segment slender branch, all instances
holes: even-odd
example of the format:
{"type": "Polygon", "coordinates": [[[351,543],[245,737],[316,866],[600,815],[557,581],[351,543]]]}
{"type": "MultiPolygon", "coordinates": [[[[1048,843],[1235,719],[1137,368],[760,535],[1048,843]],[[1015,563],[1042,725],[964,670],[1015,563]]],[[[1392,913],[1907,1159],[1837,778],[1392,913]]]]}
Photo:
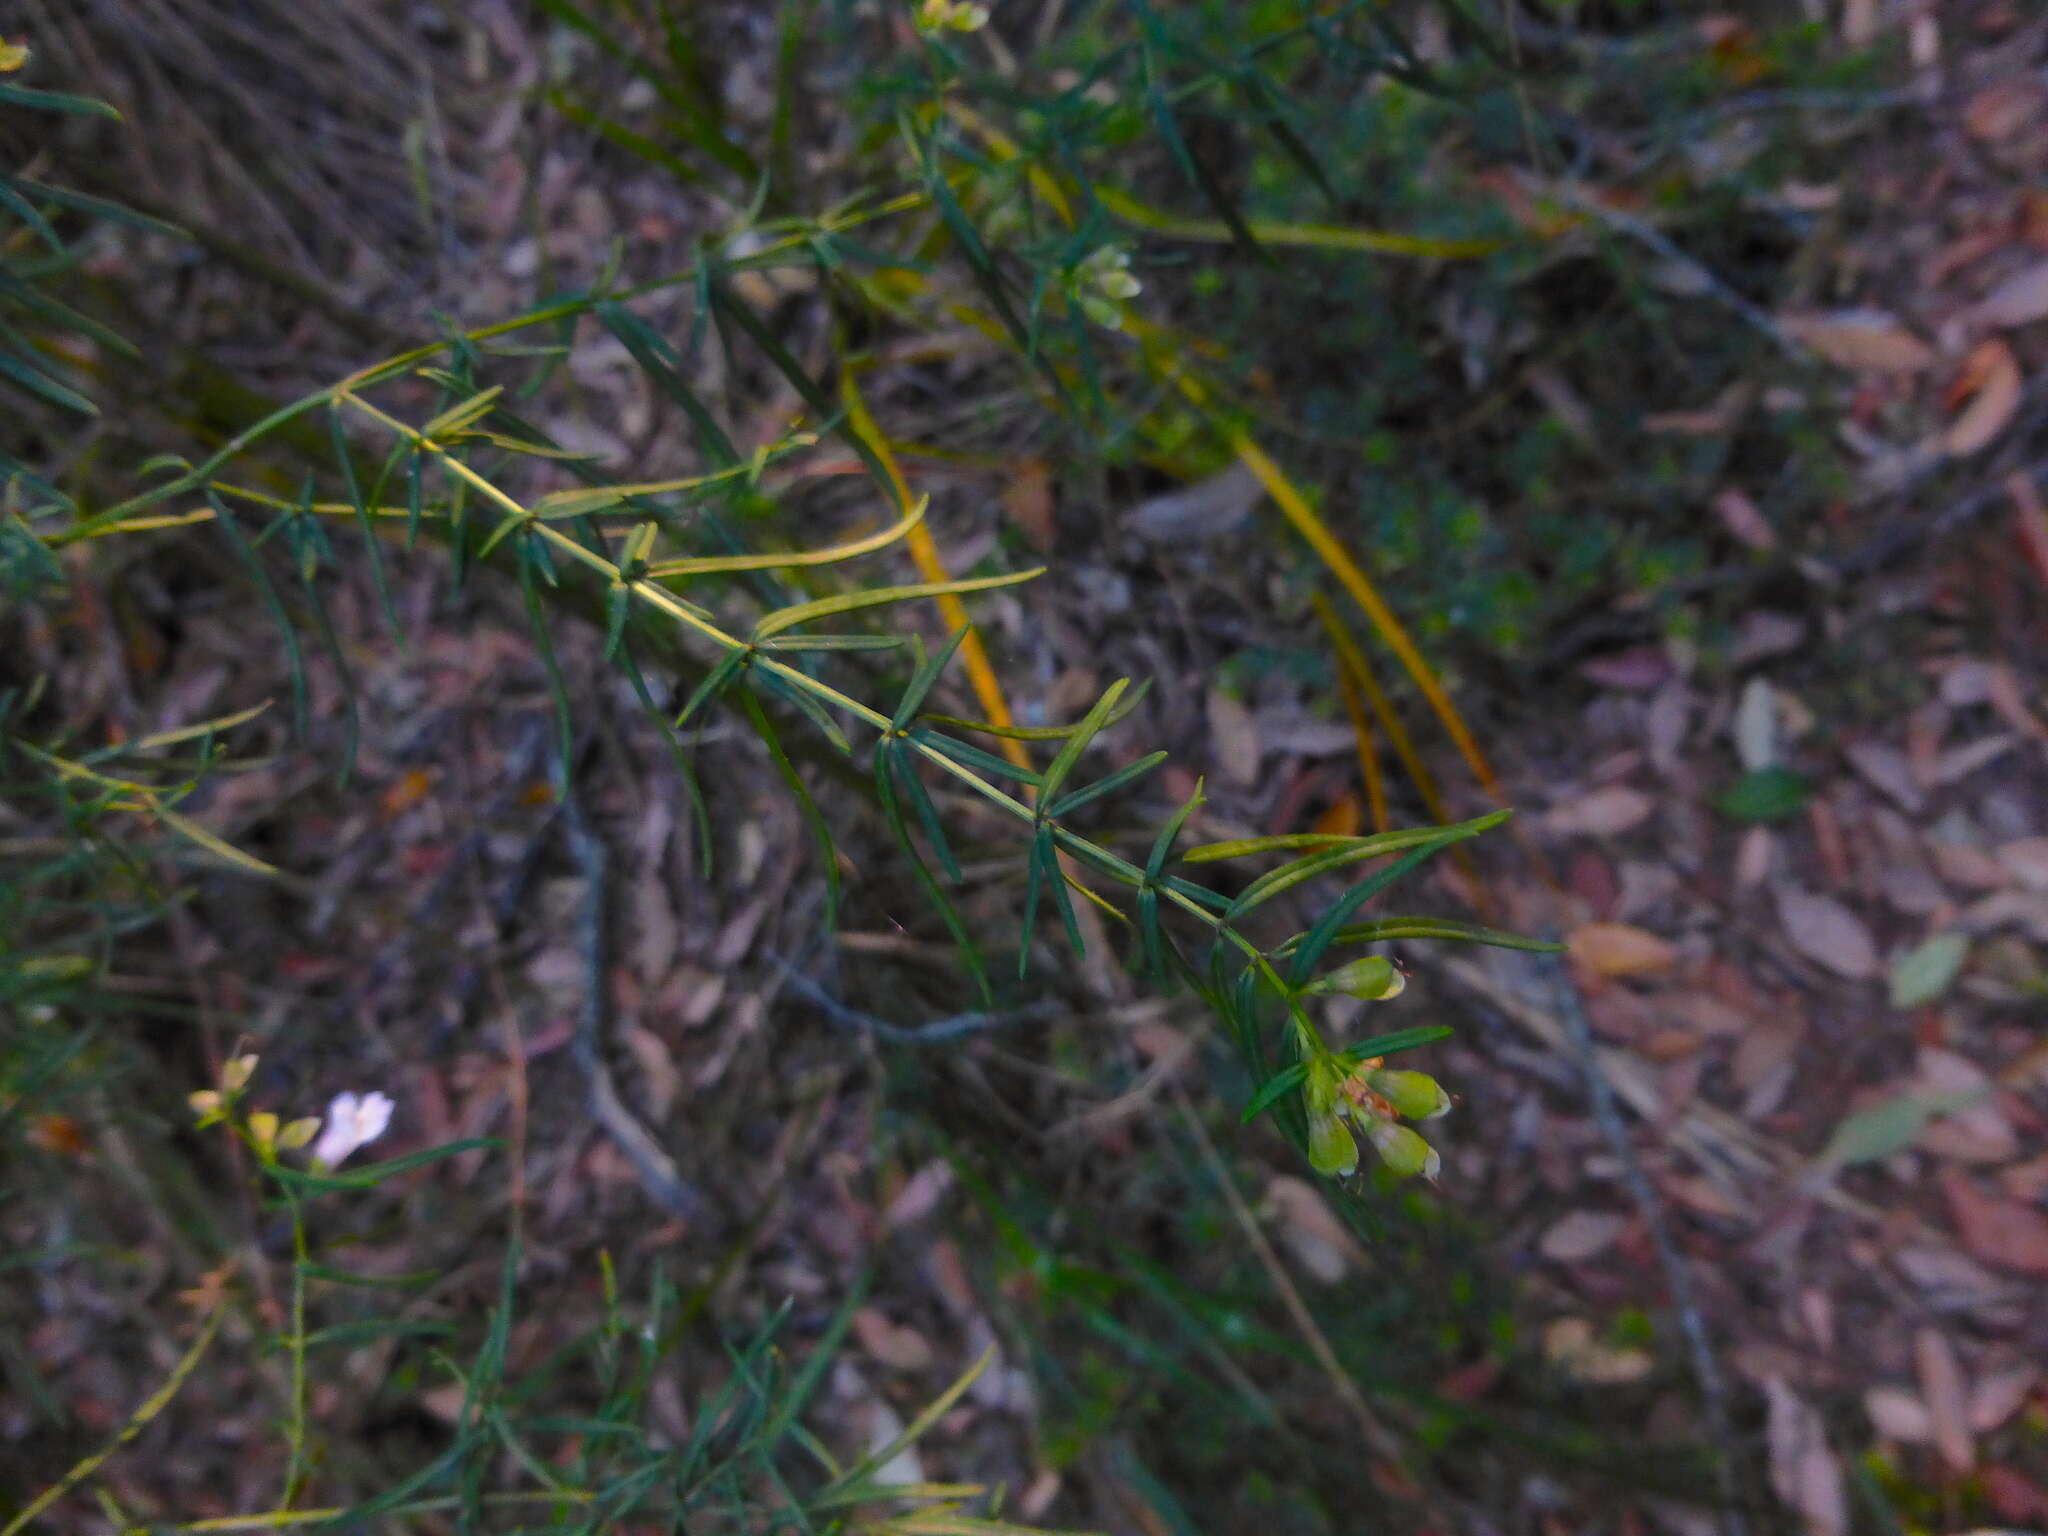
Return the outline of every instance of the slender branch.
{"type": "Polygon", "coordinates": [[[1734,1439],[1725,1386],[1692,1280],[1691,1271],[1676,1245],[1663,1207],[1642,1168],[1618,1108],[1612,1086],[1598,1061],[1580,992],[1561,957],[1553,954],[1539,957],[1537,963],[1546,972],[1600,1129],[1623,1169],[1625,1181],[1642,1217],[1674,1302],[1715,1445],[1715,1472],[1722,1505],[1720,1513],[1723,1536],[1747,1536],[1747,1524],[1741,1512],[1732,1454],[1734,1439]]]}

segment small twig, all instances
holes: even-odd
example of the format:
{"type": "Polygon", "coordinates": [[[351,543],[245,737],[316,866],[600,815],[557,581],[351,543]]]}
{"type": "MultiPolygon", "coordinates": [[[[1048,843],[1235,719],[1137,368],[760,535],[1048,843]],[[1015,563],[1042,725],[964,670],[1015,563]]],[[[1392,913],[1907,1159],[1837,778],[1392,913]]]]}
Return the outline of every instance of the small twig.
{"type": "MultiPolygon", "coordinates": [[[[1854,578],[1893,565],[1927,545],[1938,544],[1963,532],[1972,524],[2011,500],[2007,485],[2012,476],[1991,477],[1980,488],[1947,504],[1940,512],[1921,521],[1902,516],[1884,519],[1879,532],[1850,552],[1828,564],[1828,570],[1838,579],[1854,578]]],[[[2040,426],[2043,404],[2048,402],[2048,383],[2038,379],[2028,387],[2029,405],[2018,429],[2022,435],[2040,426]]],[[[1921,487],[1922,482],[1956,461],[1944,457],[1930,460],[1923,473],[1914,475],[1906,484],[1888,488],[1887,497],[1902,496],[1921,487]]],[[[2048,475],[2048,460],[2037,460],[2014,471],[2038,486],[2048,475]]]]}
{"type": "Polygon", "coordinates": [[[1171,1090],[1177,1110],[1193,1136],[1238,1225],[1280,1295],[1283,1304],[1307,1348],[1358,1425],[1361,1435],[1376,1454],[1398,1462],[1402,1455],[1402,1443],[1373,1411],[1350,1374],[1345,1370],[1285,1266],[1237,1188],[1236,1183],[1201,1124],[1184,1089],[1176,1082],[1171,1090]]]}
{"type": "Polygon", "coordinates": [[[14,1536],[37,1520],[42,1513],[86,1479],[117,1451],[134,1440],[166,1407],[192,1373],[211,1344],[228,1310],[225,1301],[216,1304],[204,1321],[194,1341],[174,1367],[162,1386],[135,1410],[123,1427],[102,1449],[84,1458],[0,1527],[0,1536],[14,1536]]]}
{"type": "Polygon", "coordinates": [[[913,1027],[891,1023],[842,1003],[817,982],[799,971],[783,957],[771,953],[768,958],[779,967],[787,985],[826,1016],[830,1022],[845,1028],[861,1031],[895,1043],[933,1044],[1048,1017],[1058,1006],[1049,999],[1004,1012],[965,1012],[913,1027]]]}
{"type": "Polygon", "coordinates": [[[1537,964],[1545,971],[1585,1084],[1596,1122],[1623,1170],[1624,1181],[1641,1214],[1677,1312],[1715,1445],[1715,1472],[1722,1505],[1720,1513],[1723,1536],[1747,1536],[1731,1450],[1734,1443],[1725,1385],[1687,1264],[1674,1241],[1663,1205],[1643,1170],[1609,1082],[1595,1051],[1583,1002],[1564,959],[1554,954],[1538,957],[1537,964]]]}
{"type": "Polygon", "coordinates": [[[1701,284],[1704,291],[1770,340],[1777,348],[1795,361],[1810,361],[1814,355],[1807,346],[1782,329],[1770,314],[1737,291],[1698,259],[1689,254],[1647,220],[1607,206],[1569,186],[1559,186],[1555,193],[1570,207],[1593,218],[1615,232],[1627,236],[1661,258],[1681,268],[1701,284]]]}
{"type": "Polygon", "coordinates": [[[602,1050],[610,1016],[607,911],[609,851],[589,823],[574,785],[564,784],[562,793],[563,823],[571,852],[586,885],[579,928],[585,973],[585,995],[571,1047],[571,1057],[585,1080],[592,1114],[635,1169],[649,1197],[678,1219],[694,1220],[704,1212],[704,1199],[683,1180],[672,1158],[623,1101],[602,1050]]]}

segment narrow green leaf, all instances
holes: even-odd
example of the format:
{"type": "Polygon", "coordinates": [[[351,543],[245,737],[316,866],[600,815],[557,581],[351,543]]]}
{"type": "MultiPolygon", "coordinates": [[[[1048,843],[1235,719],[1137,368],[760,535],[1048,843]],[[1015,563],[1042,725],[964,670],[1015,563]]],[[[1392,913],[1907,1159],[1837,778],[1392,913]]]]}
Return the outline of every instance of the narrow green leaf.
{"type": "Polygon", "coordinates": [[[36,396],[48,403],[81,415],[96,417],[99,413],[97,406],[88,398],[31,364],[9,353],[0,353],[0,376],[10,380],[23,390],[36,396]]]}
{"type": "Polygon", "coordinates": [[[1413,849],[1392,864],[1368,876],[1340,897],[1302,938],[1292,952],[1289,984],[1298,988],[1309,980],[1338,931],[1359,906],[1461,838],[1473,834],[1448,827],[1439,841],[1413,849]]]}
{"type": "Polygon", "coordinates": [[[836,846],[822,814],[787,753],[759,700],[751,690],[743,686],[737,691],[744,715],[766,747],[777,770],[794,797],[819,852],[826,889],[823,924],[827,932],[835,929],[840,897],[840,873],[836,846]]]}
{"type": "Polygon", "coordinates": [[[1205,801],[1203,780],[1198,779],[1193,793],[1169,818],[1154,841],[1145,866],[1145,874],[1148,882],[1158,879],[1170,855],[1173,844],[1188,819],[1205,801]]]}
{"type": "Polygon", "coordinates": [[[951,633],[944,645],[929,657],[920,661],[891,719],[891,729],[899,733],[904,732],[960,648],[969,632],[968,627],[962,626],[951,633]]]}
{"type": "Polygon", "coordinates": [[[887,548],[904,538],[925,516],[930,498],[922,496],[916,498],[901,520],[877,532],[843,544],[822,549],[686,558],[661,562],[650,569],[651,576],[669,577],[815,567],[838,563],[887,548]]]}
{"type": "Polygon", "coordinates": [[[1264,1081],[1247,1103],[1241,1115],[1241,1123],[1249,1124],[1285,1095],[1299,1088],[1306,1080],[1309,1070],[1309,1062],[1297,1062],[1264,1081]]]}
{"type": "Polygon", "coordinates": [[[770,653],[872,652],[899,649],[906,643],[903,637],[876,635],[824,635],[784,637],[764,642],[758,649],[770,653]]]}
{"type": "Polygon", "coordinates": [[[490,412],[503,392],[503,386],[493,386],[479,392],[434,416],[418,430],[420,436],[430,441],[437,441],[460,430],[490,412]]]}
{"type": "Polygon", "coordinates": [[[1363,858],[1431,842],[1446,830],[1467,830],[1470,836],[1507,820],[1512,812],[1498,811],[1464,823],[1403,829],[1357,837],[1341,837],[1312,833],[1288,834],[1200,845],[1187,851],[1181,858],[1188,863],[1211,862],[1265,852],[1309,848],[1325,851],[1354,850],[1363,858]]]}
{"type": "Polygon", "coordinates": [[[1342,1058],[1353,1064],[1402,1052],[1451,1036],[1454,1032],[1449,1026],[1432,1025],[1413,1027],[1377,1036],[1358,1042],[1339,1053],[1342,1058]]]}
{"type": "Polygon", "coordinates": [[[606,660],[614,659],[623,640],[632,605],[632,588],[624,582],[615,581],[607,587],[605,596],[606,624],[602,653],[606,660]]]}
{"type": "Polygon", "coordinates": [[[1161,749],[1141,758],[1066,796],[1048,809],[1047,816],[1062,817],[1086,804],[1118,790],[1148,774],[1166,760],[1169,754],[1161,749]]]}
{"type": "Polygon", "coordinates": [[[407,476],[407,551],[416,549],[423,512],[423,454],[414,448],[408,461],[407,476]]]}
{"type": "Polygon", "coordinates": [[[1031,580],[1044,573],[1044,566],[1021,572],[989,577],[922,583],[850,592],[781,609],[764,616],[755,627],[752,637],[758,642],[798,625],[817,619],[898,602],[1007,587],[1031,580]]]}
{"type": "Polygon", "coordinates": [[[300,1170],[280,1164],[265,1165],[264,1172],[278,1181],[313,1193],[374,1187],[386,1179],[468,1151],[500,1148],[505,1144],[498,1138],[467,1138],[424,1149],[392,1159],[347,1170],[318,1173],[300,1170]]]}
{"type": "Polygon", "coordinates": [[[0,103],[39,111],[100,116],[120,121],[120,114],[110,104],[82,96],[38,90],[7,84],[0,84],[0,103]]]}
{"type": "Polygon", "coordinates": [[[1037,771],[1019,767],[1005,759],[973,746],[922,728],[909,732],[911,739],[984,775],[1000,776],[1035,787],[1042,785],[1042,777],[1037,771]]]}
{"type": "Polygon", "coordinates": [[[942,820],[928,791],[916,771],[916,761],[899,740],[886,743],[894,756],[900,779],[942,867],[953,882],[958,883],[964,878],[952,853],[942,820]]]}
{"type": "MultiPolygon", "coordinates": [[[[951,936],[986,1003],[992,1002],[992,992],[980,952],[956,905],[931,872],[911,836],[898,799],[898,785],[923,793],[900,740],[886,739],[877,745],[874,761],[874,776],[877,800],[891,834],[927,900],[951,936]]],[[[940,832],[933,843],[953,880],[960,877],[940,832]]],[[[936,818],[927,827],[928,836],[936,831],[936,818]]]]}
{"type": "Polygon", "coordinates": [[[682,159],[645,136],[582,104],[566,91],[557,88],[548,90],[543,98],[569,121],[596,133],[620,149],[673,176],[680,184],[689,185],[699,180],[699,172],[682,159]]]}
{"type": "MultiPolygon", "coordinates": [[[[1393,917],[1341,928],[1332,938],[1333,945],[1408,940],[1438,940],[1469,943],[1540,953],[1563,952],[1567,946],[1455,920],[1420,917],[1393,917]]],[[[1275,952],[1284,956],[1291,952],[1297,941],[1291,939],[1275,952]]]]}
{"type": "MultiPolygon", "coordinates": [[[[1067,740],[1083,728],[1081,723],[1056,726],[1007,726],[981,721],[935,714],[927,714],[922,717],[928,723],[1006,739],[1033,741],[1067,740]]],[[[1148,678],[1130,690],[1100,728],[1108,729],[1126,718],[1137,708],[1151,688],[1148,678]]]]}
{"type": "Polygon", "coordinates": [[[1120,678],[1111,684],[1075,729],[1045,772],[1042,787],[1042,800],[1052,800],[1095,736],[1105,727],[1119,700],[1129,683],[1128,679],[1120,678]]]}
{"type": "Polygon", "coordinates": [[[1060,865],[1050,826],[1041,823],[1035,835],[1032,856],[1035,861],[1042,860],[1046,879],[1054,894],[1055,900],[1071,950],[1077,958],[1085,957],[1086,947],[1080,931],[1066,876],[1060,865]]]}
{"type": "Polygon", "coordinates": [[[166,806],[157,805],[152,812],[185,839],[229,863],[256,874],[270,876],[280,873],[275,867],[236,848],[195,821],[166,806]]]}
{"type": "Polygon", "coordinates": [[[294,735],[303,738],[307,722],[307,693],[303,659],[297,633],[280,595],[262,563],[261,557],[242,531],[239,523],[216,492],[209,485],[203,492],[215,515],[213,525],[251,574],[264,601],[279,629],[292,686],[294,735]]]}
{"type": "Polygon", "coordinates": [[[754,675],[760,686],[773,693],[805,715],[837,750],[850,755],[851,745],[845,733],[827,711],[823,703],[798,686],[766,669],[755,669],[754,675]]]}
{"type": "Polygon", "coordinates": [[[37,208],[16,190],[12,178],[0,175],[0,206],[12,211],[52,252],[61,257],[65,254],[65,246],[37,208]]]}
{"type": "Polygon", "coordinates": [[[407,635],[398,617],[374,526],[357,477],[354,456],[347,439],[340,402],[330,402],[329,424],[335,458],[363,541],[374,587],[389,630],[402,654],[409,650],[407,635]]]}
{"type": "Polygon", "coordinates": [[[746,663],[746,652],[731,652],[715,664],[692,692],[672,723],[680,730],[703,705],[722,694],[746,663]]]}
{"type": "Polygon", "coordinates": [[[524,609],[554,705],[557,755],[562,784],[568,783],[573,770],[574,752],[574,718],[567,687],[554,647],[551,627],[543,607],[537,583],[537,567],[522,547],[518,570],[524,609]]]}
{"type": "Polygon", "coordinates": [[[137,211],[123,204],[65,187],[54,186],[23,177],[13,177],[12,183],[31,197],[104,221],[117,223],[178,240],[190,240],[189,232],[179,226],[137,211]]]}
{"type": "Polygon", "coordinates": [[[1289,862],[1251,882],[1232,904],[1230,911],[1233,918],[1307,881],[1398,848],[1422,846],[1433,849],[1479,834],[1506,819],[1509,813],[1499,812],[1467,822],[1429,829],[1417,829],[1350,841],[1344,845],[1289,862]]]}

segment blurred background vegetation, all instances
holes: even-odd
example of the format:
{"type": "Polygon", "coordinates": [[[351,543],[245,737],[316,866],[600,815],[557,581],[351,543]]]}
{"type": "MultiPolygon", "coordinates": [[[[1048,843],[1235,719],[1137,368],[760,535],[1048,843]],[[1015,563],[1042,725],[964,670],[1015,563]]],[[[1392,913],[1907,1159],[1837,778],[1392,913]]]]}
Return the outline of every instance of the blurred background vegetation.
{"type": "MultiPolygon", "coordinates": [[[[2048,1521],[2048,1422],[2025,1353],[2048,1247],[1990,1251],[1953,1180],[2027,1162],[1980,1118],[2038,1130],[2039,844],[2040,514],[2048,25],[2027,6],[1462,0],[424,0],[385,4],[24,0],[0,77],[0,1222],[0,1523],[14,1529],[1467,1531],[1952,1530],[2048,1521]],[[1114,678],[1150,680],[1091,751],[1077,838],[1139,865],[1169,817],[1190,843],[1363,836],[1520,806],[1542,811],[1432,864],[1396,908],[1572,941],[1571,962],[1394,945],[1408,988],[1382,1009],[1316,1004],[1333,1042],[1440,1024],[1460,1033],[1412,1058],[1454,1093],[1441,1186],[1314,1175],[1295,1098],[1241,1124],[1271,1079],[1221,971],[1153,982],[1146,936],[1068,892],[1077,847],[1025,836],[953,780],[876,795],[802,684],[760,695],[619,593],[645,526],[660,563],[808,552],[874,535],[929,497],[923,519],[860,566],[674,572],[677,599],[729,627],[869,585],[987,581],[987,591],[882,609],[864,629],[921,649],[789,651],[786,666],[888,714],[968,614],[976,630],[928,708],[999,727],[965,765],[1025,801],[1114,678]],[[246,1102],[289,1118],[374,1087],[399,1103],[386,1166],[326,1185],[189,1110],[244,1051],[260,1057],[246,1102]],[[1984,1270],[1882,1280],[1873,1253],[1936,1247],[1951,1220],[1984,1270]],[[1903,847],[1946,893],[1905,901],[1861,845],[1903,847]],[[553,555],[517,508],[561,511],[553,555]]],[[[1304,929],[1342,888],[1334,879],[1273,904],[1304,929]]],[[[2002,1174],[1995,1197],[2037,1222],[2044,1184],[2002,1174]]]]}

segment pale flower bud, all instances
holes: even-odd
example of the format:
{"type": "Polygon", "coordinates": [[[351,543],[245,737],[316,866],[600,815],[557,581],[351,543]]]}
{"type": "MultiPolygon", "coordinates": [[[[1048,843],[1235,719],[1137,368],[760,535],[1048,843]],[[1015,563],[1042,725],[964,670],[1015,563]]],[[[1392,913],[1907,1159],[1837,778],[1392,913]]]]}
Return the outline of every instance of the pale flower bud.
{"type": "Polygon", "coordinates": [[[254,1054],[246,1054],[228,1059],[223,1065],[221,1072],[221,1086],[229,1093],[237,1092],[248,1084],[260,1059],[254,1054]]]}
{"type": "Polygon", "coordinates": [[[1419,1134],[1407,1127],[1389,1122],[1383,1122],[1373,1126],[1369,1133],[1374,1149],[1388,1169],[1398,1176],[1405,1177],[1420,1174],[1433,1181],[1440,1168],[1440,1157],[1419,1134]]]}
{"type": "Polygon", "coordinates": [[[1370,956],[1349,963],[1319,978],[1303,990],[1318,994],[1341,993],[1368,1001],[1387,1000],[1399,995],[1405,989],[1406,979],[1384,956],[1370,956]]]}
{"type": "Polygon", "coordinates": [[[1335,1112],[1312,1117],[1309,1129],[1309,1157],[1312,1166],[1323,1175],[1346,1177],[1355,1171],[1359,1160],[1358,1148],[1350,1130],[1335,1112]]]}
{"type": "Polygon", "coordinates": [[[1433,1077],[1417,1071],[1382,1069],[1371,1073],[1368,1078],[1369,1087],[1386,1100],[1400,1116],[1415,1120],[1431,1120],[1449,1112],[1451,1104],[1448,1094],[1433,1077]]]}

